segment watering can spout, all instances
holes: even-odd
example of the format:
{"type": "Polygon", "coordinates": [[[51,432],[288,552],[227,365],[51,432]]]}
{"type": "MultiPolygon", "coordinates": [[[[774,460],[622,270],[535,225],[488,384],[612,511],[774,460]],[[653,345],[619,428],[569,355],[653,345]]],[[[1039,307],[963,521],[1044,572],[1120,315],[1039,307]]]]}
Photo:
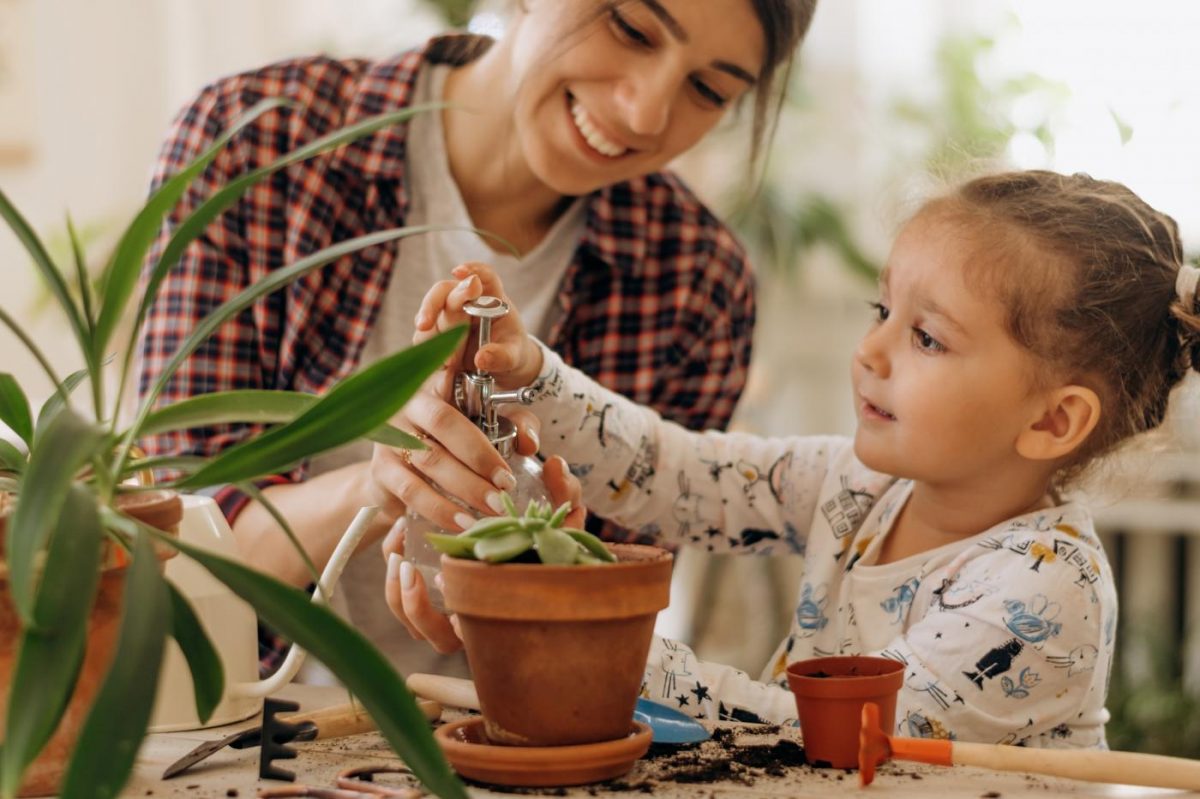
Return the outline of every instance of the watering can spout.
{"type": "MultiPolygon", "coordinates": [[[[226,672],[226,691],[211,718],[203,724],[197,717],[194,704],[192,678],[185,660],[172,641],[165,657],[156,704],[149,730],[155,733],[217,726],[241,720],[261,712],[263,697],[277,692],[289,683],[303,665],[306,653],[294,645],[280,668],[267,679],[258,680],[257,621],[253,609],[195,562],[182,557],[168,561],[167,576],[189,601],[221,657],[226,672]]],[[[202,496],[184,496],[184,517],[180,527],[180,539],[236,561],[241,559],[230,527],[213,499],[202,496]]],[[[313,597],[313,603],[327,604],[344,569],[380,509],[372,506],[360,509],[342,537],[324,569],[313,597]]]]}

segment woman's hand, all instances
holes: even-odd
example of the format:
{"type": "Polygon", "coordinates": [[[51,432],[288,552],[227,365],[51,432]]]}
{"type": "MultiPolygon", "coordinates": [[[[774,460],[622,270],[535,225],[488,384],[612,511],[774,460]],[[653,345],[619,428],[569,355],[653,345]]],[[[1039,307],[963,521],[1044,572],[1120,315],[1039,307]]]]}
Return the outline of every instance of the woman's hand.
{"type": "Polygon", "coordinates": [[[483,369],[491,373],[500,387],[507,389],[529,385],[538,377],[542,364],[541,348],[526,332],[518,310],[507,296],[499,279],[489,265],[479,263],[466,263],[455,267],[452,273],[456,279],[437,282],[425,295],[415,321],[416,330],[415,343],[419,343],[455,325],[471,321],[463,309],[467,303],[486,295],[497,297],[509,305],[509,314],[492,322],[490,344],[475,352],[477,342],[467,341],[464,351],[469,358],[463,367],[483,369]]]}
{"type": "MultiPolygon", "coordinates": [[[[443,615],[431,605],[423,578],[411,562],[403,560],[406,525],[402,517],[383,539],[382,552],[388,566],[385,584],[385,598],[389,608],[415,640],[428,640],[435,650],[443,654],[455,652],[463,645],[456,617],[443,615]]],[[[564,502],[571,502],[571,509],[564,522],[565,526],[582,528],[586,518],[580,483],[570,472],[565,461],[556,455],[545,463],[543,478],[553,504],[557,506],[564,502]]]]}

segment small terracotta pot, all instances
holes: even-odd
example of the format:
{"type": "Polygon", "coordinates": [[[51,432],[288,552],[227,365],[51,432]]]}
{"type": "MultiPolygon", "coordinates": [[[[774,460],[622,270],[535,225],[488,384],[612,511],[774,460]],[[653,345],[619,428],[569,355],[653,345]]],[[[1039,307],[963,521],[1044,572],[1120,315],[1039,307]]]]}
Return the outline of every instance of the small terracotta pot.
{"type": "MultiPolygon", "coordinates": [[[[88,624],[86,651],[74,692],[55,733],[26,771],[18,797],[49,796],[57,793],[79,733],[111,663],[119,631],[126,558],[110,558],[106,561],[110,564],[101,576],[88,624]]],[[[8,693],[15,671],[18,642],[21,630],[20,621],[12,604],[6,579],[0,576],[0,721],[7,716],[8,693]]],[[[174,534],[182,516],[182,503],[176,492],[156,491],[123,496],[117,501],[120,508],[137,519],[174,534]]],[[[6,535],[6,516],[0,516],[0,544],[6,535]]],[[[160,560],[165,560],[173,551],[159,551],[160,560]]],[[[4,736],[0,726],[0,744],[4,736]]]]}
{"type": "Polygon", "coordinates": [[[442,556],[445,606],[458,617],[489,740],[497,744],[543,746],[585,744],[628,737],[658,611],[668,606],[672,556],[658,547],[623,544],[608,545],[619,563],[599,565],[492,564],[442,556]]]}
{"type": "Polygon", "coordinates": [[[862,706],[866,702],[875,702],[879,707],[880,723],[884,730],[894,731],[897,695],[903,681],[903,664],[891,659],[868,656],[843,656],[802,660],[787,667],[788,684],[795,696],[807,761],[814,766],[826,765],[837,768],[852,768],[857,767],[862,706]]]}

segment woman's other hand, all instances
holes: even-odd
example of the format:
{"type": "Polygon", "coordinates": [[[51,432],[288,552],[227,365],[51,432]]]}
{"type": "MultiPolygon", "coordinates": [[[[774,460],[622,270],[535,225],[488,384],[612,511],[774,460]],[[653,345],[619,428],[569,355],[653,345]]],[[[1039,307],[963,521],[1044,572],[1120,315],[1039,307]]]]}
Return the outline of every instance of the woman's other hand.
{"type": "MultiPolygon", "coordinates": [[[[437,282],[425,295],[415,321],[414,343],[419,343],[455,325],[469,322],[471,318],[464,310],[464,306],[482,296],[495,296],[509,305],[509,314],[492,322],[490,344],[475,352],[477,342],[467,341],[465,351],[471,358],[463,367],[486,370],[494,376],[499,387],[508,389],[529,385],[538,377],[542,364],[541,348],[526,332],[519,311],[505,293],[499,278],[487,264],[467,263],[456,266],[452,272],[454,279],[437,282]]],[[[451,363],[460,363],[460,356],[451,363]]]]}

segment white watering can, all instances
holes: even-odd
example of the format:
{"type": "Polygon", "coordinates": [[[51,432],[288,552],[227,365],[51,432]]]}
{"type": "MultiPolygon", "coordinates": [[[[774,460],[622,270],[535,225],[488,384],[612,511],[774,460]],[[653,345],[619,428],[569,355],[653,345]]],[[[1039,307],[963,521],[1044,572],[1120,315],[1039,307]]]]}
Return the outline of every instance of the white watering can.
{"type": "MultiPolygon", "coordinates": [[[[246,719],[261,712],[264,697],[279,691],[293,679],[303,663],[306,653],[294,644],[280,669],[268,679],[258,679],[257,619],[253,608],[196,562],[181,556],[167,561],[166,576],[188,600],[221,658],[225,674],[225,693],[209,720],[201,724],[195,709],[192,678],[185,659],[174,639],[168,640],[149,732],[166,732],[218,726],[246,719]]],[[[182,497],[184,512],[179,528],[180,540],[234,560],[242,560],[232,530],[213,498],[188,494],[182,497]]],[[[366,506],[359,511],[339,543],[320,577],[320,590],[314,591],[314,603],[325,603],[379,508],[366,506]]]]}

